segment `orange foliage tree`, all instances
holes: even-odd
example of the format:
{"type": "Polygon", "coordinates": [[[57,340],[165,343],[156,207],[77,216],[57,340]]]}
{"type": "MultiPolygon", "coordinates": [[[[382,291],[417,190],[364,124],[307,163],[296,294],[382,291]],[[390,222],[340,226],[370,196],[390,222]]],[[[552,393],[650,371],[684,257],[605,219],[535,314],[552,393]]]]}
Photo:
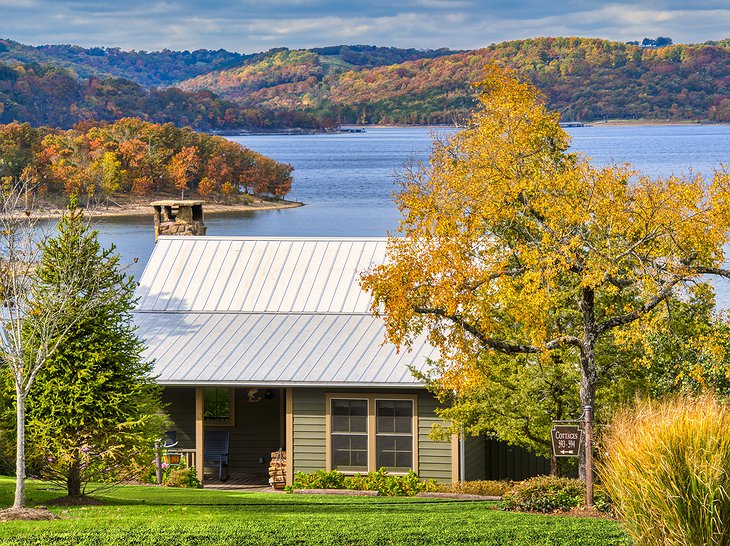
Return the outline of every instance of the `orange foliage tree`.
{"type": "Polygon", "coordinates": [[[169,166],[169,170],[176,188],[181,191],[181,199],[183,199],[185,190],[190,188],[191,183],[196,179],[200,166],[200,155],[199,151],[196,147],[186,146],[181,149],[172,159],[169,166]]]}
{"type": "Polygon", "coordinates": [[[239,187],[250,188],[258,172],[264,173],[262,192],[277,196],[284,196],[291,189],[291,167],[276,162],[225,138],[195,132],[188,128],[179,129],[170,124],[153,124],[134,118],[124,118],[112,124],[89,123],[70,131],[59,131],[46,128],[35,129],[26,124],[0,125],[0,178],[18,181],[22,173],[29,174],[48,195],[72,195],[94,197],[108,197],[115,193],[146,195],[165,193],[177,190],[183,193],[201,178],[209,178],[198,191],[203,195],[217,195],[226,182],[236,194],[239,187]]]}
{"type": "Polygon", "coordinates": [[[708,182],[700,177],[651,179],[625,166],[594,167],[581,155],[568,153],[569,137],[559,126],[557,114],[548,111],[535,88],[516,79],[513,74],[492,67],[479,85],[479,106],[465,129],[435,144],[429,164],[415,166],[403,173],[397,205],[402,214],[398,237],[389,238],[386,263],[365,273],[361,284],[374,295],[372,311],[385,319],[388,340],[404,347],[422,333],[441,351],[438,386],[445,392],[465,393],[488,374],[490,364],[511,357],[522,366],[549,366],[553,360],[572,357],[580,383],[581,406],[595,406],[596,387],[607,371],[597,364],[597,351],[607,339],[620,345],[640,338],[643,329],[665,319],[670,298],[681,298],[689,286],[702,282],[706,273],[730,277],[730,272],[722,268],[730,221],[730,175],[721,169],[708,182]]]}

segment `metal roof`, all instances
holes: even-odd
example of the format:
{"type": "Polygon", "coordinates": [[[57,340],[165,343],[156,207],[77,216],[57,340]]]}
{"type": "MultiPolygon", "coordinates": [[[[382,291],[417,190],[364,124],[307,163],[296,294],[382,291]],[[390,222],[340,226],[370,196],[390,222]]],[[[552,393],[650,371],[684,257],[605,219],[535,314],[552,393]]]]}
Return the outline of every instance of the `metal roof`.
{"type": "Polygon", "coordinates": [[[373,264],[382,263],[385,257],[386,239],[303,239],[297,238],[279,239],[220,237],[173,237],[160,237],[140,281],[138,309],[145,311],[303,312],[368,313],[371,299],[359,286],[359,275],[373,264]]]}
{"type": "Polygon", "coordinates": [[[369,313],[371,297],[359,287],[360,273],[385,260],[386,238],[340,238],[336,239],[209,237],[178,237],[160,237],[141,278],[137,294],[140,298],[135,315],[140,335],[147,344],[145,357],[155,360],[155,374],[161,384],[174,385],[339,386],[420,386],[408,368],[424,369],[428,358],[438,358],[438,354],[424,338],[415,341],[411,349],[398,352],[393,345],[385,343],[385,323],[369,313]]]}
{"type": "Polygon", "coordinates": [[[423,370],[427,358],[437,358],[436,352],[425,340],[415,343],[411,351],[402,350],[399,354],[393,345],[384,344],[384,325],[381,319],[361,314],[169,313],[144,312],[136,314],[136,320],[147,343],[146,357],[155,359],[155,372],[159,383],[170,385],[228,384],[266,386],[304,385],[333,386],[421,386],[409,371],[409,365],[423,370]]]}

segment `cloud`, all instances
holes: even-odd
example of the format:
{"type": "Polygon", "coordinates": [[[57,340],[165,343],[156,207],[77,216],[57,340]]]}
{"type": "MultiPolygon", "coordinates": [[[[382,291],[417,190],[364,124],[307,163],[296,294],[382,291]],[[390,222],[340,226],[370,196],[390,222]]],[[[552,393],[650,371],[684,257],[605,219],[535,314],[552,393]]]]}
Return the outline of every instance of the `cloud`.
{"type": "Polygon", "coordinates": [[[334,0],[160,0],[149,3],[142,0],[75,0],[68,2],[49,0],[0,0],[4,23],[2,31],[5,37],[31,44],[50,43],[73,43],[86,46],[100,45],[139,49],[226,49],[245,52],[253,52],[284,46],[291,48],[360,43],[406,47],[470,49],[505,40],[539,36],[591,36],[625,41],[660,35],[670,36],[677,42],[700,42],[728,37],[727,22],[730,18],[728,0],[648,0],[640,4],[627,0],[566,0],[550,4],[540,0],[407,0],[396,2],[380,0],[343,2],[334,0]]]}

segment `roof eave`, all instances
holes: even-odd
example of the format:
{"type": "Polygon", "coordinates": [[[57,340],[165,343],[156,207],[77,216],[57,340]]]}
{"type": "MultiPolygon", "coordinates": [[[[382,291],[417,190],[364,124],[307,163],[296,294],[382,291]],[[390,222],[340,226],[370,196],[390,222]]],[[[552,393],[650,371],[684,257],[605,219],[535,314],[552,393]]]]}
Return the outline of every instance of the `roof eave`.
{"type": "Polygon", "coordinates": [[[379,383],[357,382],[297,382],[289,381],[267,382],[235,381],[219,381],[215,380],[205,381],[196,380],[192,381],[171,380],[169,381],[157,379],[157,384],[167,387],[227,387],[250,388],[318,388],[331,389],[335,388],[352,389],[426,389],[425,385],[421,383],[379,383]]]}

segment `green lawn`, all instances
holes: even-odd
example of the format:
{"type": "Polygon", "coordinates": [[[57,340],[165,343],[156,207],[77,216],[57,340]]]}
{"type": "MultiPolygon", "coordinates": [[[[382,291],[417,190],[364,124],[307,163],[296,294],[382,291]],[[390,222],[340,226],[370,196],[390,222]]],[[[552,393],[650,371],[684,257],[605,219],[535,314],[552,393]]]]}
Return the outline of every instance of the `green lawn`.
{"type": "MultiPolygon", "coordinates": [[[[111,544],[127,545],[238,544],[266,545],[313,544],[350,545],[425,544],[556,545],[598,545],[631,544],[627,536],[615,521],[570,517],[507,513],[491,509],[495,505],[483,502],[424,499],[288,495],[159,488],[146,486],[120,486],[100,495],[107,505],[90,507],[52,507],[62,520],[38,522],[12,522],[0,524],[0,544],[90,544],[96,546],[111,544]]],[[[29,505],[41,504],[59,495],[45,484],[31,481],[29,485],[29,505]]],[[[12,503],[13,481],[9,478],[0,478],[0,505],[7,506],[12,503]]]]}

